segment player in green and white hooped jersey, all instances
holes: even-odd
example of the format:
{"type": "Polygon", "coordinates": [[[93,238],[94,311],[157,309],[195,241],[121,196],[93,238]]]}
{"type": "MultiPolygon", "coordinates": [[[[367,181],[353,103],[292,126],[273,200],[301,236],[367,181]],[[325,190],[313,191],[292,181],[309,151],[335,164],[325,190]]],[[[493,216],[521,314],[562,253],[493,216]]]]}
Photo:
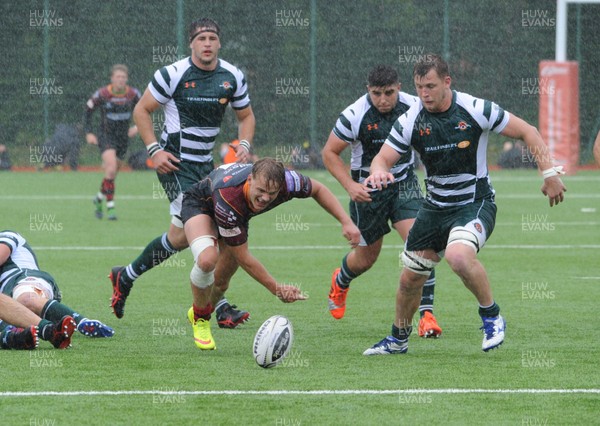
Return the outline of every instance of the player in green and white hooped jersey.
{"type": "Polygon", "coordinates": [[[392,334],[365,351],[365,356],[407,352],[412,319],[419,303],[420,290],[434,266],[444,257],[453,270],[477,299],[484,332],[482,348],[485,352],[499,346],[504,340],[505,322],[494,299],[486,271],[476,256],[492,232],[495,224],[496,208],[493,189],[487,171],[486,154],[489,131],[494,131],[510,138],[523,140],[534,155],[544,178],[541,190],[549,198],[550,206],[562,202],[566,189],[558,175],[563,173],[561,167],[555,167],[548,150],[537,129],[520,118],[505,111],[494,103],[451,90],[451,79],[446,62],[437,55],[427,55],[414,66],[413,78],[420,101],[399,118],[382,148],[371,164],[371,175],[364,181],[372,187],[381,189],[394,179],[390,169],[402,155],[412,147],[419,152],[427,173],[427,196],[408,237],[402,257],[403,267],[396,299],[396,314],[392,330],[392,334]]]}
{"type": "MultiPolygon", "coordinates": [[[[139,256],[127,266],[113,268],[110,277],[113,287],[112,305],[115,315],[119,318],[123,317],[125,300],[135,280],[152,268],[163,262],[175,253],[188,247],[180,216],[182,194],[188,188],[205,177],[214,169],[212,151],[228,104],[232,107],[238,121],[238,138],[240,142],[237,149],[238,162],[247,162],[255,127],[255,118],[251,107],[244,75],[239,69],[217,57],[220,49],[220,28],[216,22],[207,18],[201,18],[191,23],[189,30],[190,56],[156,71],[133,114],[139,133],[157,170],[158,177],[170,201],[171,224],[168,232],[151,241],[139,256]],[[152,113],[162,106],[166,120],[163,131],[158,143],[153,128],[152,113]]],[[[233,312],[225,299],[216,308],[219,324],[224,327],[234,328],[239,322],[248,318],[247,312],[240,316],[238,311],[233,312]],[[222,307],[233,314],[233,321],[219,320],[222,307]]]]}
{"type": "MultiPolygon", "coordinates": [[[[61,302],[61,293],[52,275],[40,269],[38,263],[36,255],[23,236],[17,232],[6,230],[0,232],[0,292],[12,298],[26,307],[40,317],[50,322],[59,324],[64,323],[70,329],[67,338],[52,342],[55,347],[64,348],[70,344],[70,336],[75,328],[81,333],[90,337],[112,337],[114,333],[113,329],[99,321],[88,318],[61,302]]],[[[40,324],[41,337],[46,340],[53,340],[53,331],[49,330],[45,333],[45,325],[40,324]]],[[[7,326],[0,321],[0,333],[7,326]]]]}
{"type": "MultiPolygon", "coordinates": [[[[414,171],[413,151],[409,150],[396,162],[391,171],[394,175],[394,184],[381,191],[371,191],[362,183],[369,174],[371,161],[379,151],[397,118],[418,101],[417,97],[402,92],[398,74],[394,68],[386,65],[378,65],[371,70],[367,78],[367,93],[345,109],[340,115],[322,151],[324,164],[332,175],[336,178],[348,193],[351,199],[349,206],[352,219],[361,231],[361,244],[342,258],[341,266],[334,271],[329,296],[329,311],[336,320],[342,318],[345,311],[345,301],[351,281],[370,269],[376,261],[381,250],[384,235],[390,232],[390,223],[405,241],[424,197],[414,171]],[[347,147],[351,147],[350,174],[346,170],[341,154],[347,147]]],[[[423,337],[438,337],[442,331],[432,313],[435,281],[435,271],[431,275],[424,286],[420,307],[419,335],[423,337]]]]}

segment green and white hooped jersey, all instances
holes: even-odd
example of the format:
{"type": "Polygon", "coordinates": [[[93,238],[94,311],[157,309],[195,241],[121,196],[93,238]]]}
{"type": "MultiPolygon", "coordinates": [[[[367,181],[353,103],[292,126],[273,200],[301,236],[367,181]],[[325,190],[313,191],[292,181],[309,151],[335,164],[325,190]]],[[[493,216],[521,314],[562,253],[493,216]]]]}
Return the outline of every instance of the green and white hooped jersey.
{"type": "Polygon", "coordinates": [[[507,126],[510,115],[492,101],[483,100],[461,92],[452,91],[452,104],[447,111],[439,113],[430,113],[425,109],[420,101],[397,120],[385,143],[402,154],[408,151],[411,146],[418,152],[426,169],[427,201],[439,207],[464,205],[485,197],[494,197],[494,192],[489,177],[486,156],[489,131],[500,133],[507,126]]]}
{"type": "Polygon", "coordinates": [[[156,71],[148,88],[156,100],[164,106],[165,120],[160,145],[181,160],[206,163],[212,161],[212,152],[228,103],[234,109],[242,109],[251,105],[243,72],[226,61],[219,59],[216,69],[212,71],[201,70],[192,63],[191,58],[188,57],[156,71]]]}
{"type": "Polygon", "coordinates": [[[29,245],[24,237],[18,233],[10,230],[0,231],[0,243],[9,247],[11,254],[4,264],[0,265],[0,292],[11,296],[14,289],[21,281],[30,278],[39,278],[46,282],[52,292],[52,297],[60,302],[62,297],[61,293],[54,279],[49,273],[40,270],[36,256],[33,250],[29,245]]]}
{"type": "MultiPolygon", "coordinates": [[[[403,92],[399,92],[398,102],[392,111],[386,114],[379,112],[372,103],[368,93],[361,97],[341,113],[332,131],[337,137],[351,145],[351,170],[354,177],[358,177],[357,181],[362,182],[369,174],[371,162],[380,150],[397,118],[404,113],[413,105],[417,103],[418,98],[403,92]]],[[[397,181],[404,180],[414,164],[413,152],[409,149],[394,166],[391,171],[395,176],[397,181]]]]}
{"type": "Polygon", "coordinates": [[[0,232],[0,244],[3,244],[9,247],[11,253],[6,262],[2,265],[0,265],[0,283],[4,283],[14,276],[15,276],[21,273],[23,269],[39,269],[36,256],[24,237],[15,232],[7,230],[0,232]]]}

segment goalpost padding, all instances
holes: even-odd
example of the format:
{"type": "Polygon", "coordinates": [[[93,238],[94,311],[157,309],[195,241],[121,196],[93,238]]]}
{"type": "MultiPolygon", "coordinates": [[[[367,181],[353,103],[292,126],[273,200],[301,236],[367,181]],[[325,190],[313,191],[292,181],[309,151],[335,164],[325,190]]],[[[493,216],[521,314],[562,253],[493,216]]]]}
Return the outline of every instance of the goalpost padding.
{"type": "Polygon", "coordinates": [[[542,137],[547,143],[556,165],[564,166],[565,170],[568,174],[575,174],[579,163],[580,147],[579,106],[579,88],[578,63],[573,61],[562,62],[552,61],[540,61],[539,68],[540,102],[539,107],[539,126],[542,137]]]}

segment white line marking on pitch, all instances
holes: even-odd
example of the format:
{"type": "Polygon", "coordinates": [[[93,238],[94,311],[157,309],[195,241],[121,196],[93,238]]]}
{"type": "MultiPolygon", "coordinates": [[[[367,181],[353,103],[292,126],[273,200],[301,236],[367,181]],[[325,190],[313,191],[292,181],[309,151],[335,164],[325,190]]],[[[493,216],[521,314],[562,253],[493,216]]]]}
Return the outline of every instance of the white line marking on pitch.
{"type": "Polygon", "coordinates": [[[308,396],[315,395],[376,395],[427,394],[600,394],[600,389],[453,389],[422,389],[388,390],[308,390],[304,391],[298,390],[230,390],[198,391],[161,391],[157,390],[107,391],[38,391],[0,392],[0,397],[27,397],[50,396],[93,396],[138,395],[197,395],[201,396],[242,395],[286,395],[299,396],[304,395],[308,396]]]}
{"type": "MultiPolygon", "coordinates": [[[[584,244],[580,245],[486,245],[486,249],[524,249],[541,250],[572,249],[600,249],[600,244],[584,244]]],[[[63,246],[35,246],[36,250],[74,251],[101,251],[134,250],[141,250],[145,248],[141,246],[63,246]]],[[[347,247],[339,245],[318,246],[306,245],[304,246],[253,246],[252,250],[330,250],[335,249],[346,250],[347,247]]],[[[383,249],[401,249],[405,246],[399,245],[384,245],[383,249]]]]}

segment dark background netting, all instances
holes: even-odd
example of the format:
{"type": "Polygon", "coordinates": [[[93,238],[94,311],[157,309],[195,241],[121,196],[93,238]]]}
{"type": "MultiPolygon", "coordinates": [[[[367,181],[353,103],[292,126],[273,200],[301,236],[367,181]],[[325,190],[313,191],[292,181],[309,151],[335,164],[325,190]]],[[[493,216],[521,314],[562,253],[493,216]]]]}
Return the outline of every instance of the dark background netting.
{"type": "MultiPolygon", "coordinates": [[[[275,156],[278,149],[297,146],[308,140],[318,151],[324,143],[340,111],[363,93],[367,73],[377,62],[397,66],[406,92],[415,93],[410,77],[415,57],[430,52],[442,53],[449,59],[454,88],[495,102],[538,126],[538,97],[534,88],[540,60],[554,60],[556,2],[551,0],[522,0],[507,2],[472,0],[451,1],[387,0],[354,2],[296,1],[130,1],[4,1],[0,6],[0,33],[2,42],[0,86],[0,141],[10,148],[14,163],[28,166],[30,147],[41,145],[59,123],[81,123],[86,100],[99,87],[108,83],[110,65],[125,62],[130,68],[130,84],[143,91],[155,70],[188,55],[187,26],[192,19],[203,16],[213,17],[222,27],[222,57],[240,67],[246,74],[257,122],[255,144],[259,154],[275,156]]],[[[596,73],[600,60],[599,5],[569,5],[568,59],[579,61],[580,71],[581,163],[591,162],[591,145],[600,125],[600,111],[597,100],[600,88],[596,73]]],[[[227,141],[237,136],[234,115],[228,112],[219,141],[227,141]]],[[[98,163],[98,152],[90,147],[82,151],[82,163],[98,163]]],[[[492,145],[490,156],[500,149],[501,139],[497,138],[492,145]]]]}

